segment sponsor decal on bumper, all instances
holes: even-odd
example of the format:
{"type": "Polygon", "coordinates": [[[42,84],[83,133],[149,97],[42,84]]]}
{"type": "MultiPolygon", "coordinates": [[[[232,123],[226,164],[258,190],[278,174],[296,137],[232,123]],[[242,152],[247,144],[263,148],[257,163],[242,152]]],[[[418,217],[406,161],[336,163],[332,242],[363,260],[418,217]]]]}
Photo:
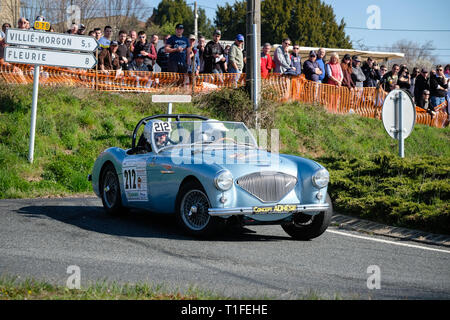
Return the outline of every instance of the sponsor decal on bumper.
{"type": "Polygon", "coordinates": [[[293,213],[300,212],[309,214],[313,215],[318,213],[329,209],[329,205],[326,203],[321,204],[304,204],[306,205],[298,204],[266,206],[243,207],[237,208],[212,208],[208,209],[209,215],[214,216],[246,215],[255,215],[272,214],[293,213]]]}

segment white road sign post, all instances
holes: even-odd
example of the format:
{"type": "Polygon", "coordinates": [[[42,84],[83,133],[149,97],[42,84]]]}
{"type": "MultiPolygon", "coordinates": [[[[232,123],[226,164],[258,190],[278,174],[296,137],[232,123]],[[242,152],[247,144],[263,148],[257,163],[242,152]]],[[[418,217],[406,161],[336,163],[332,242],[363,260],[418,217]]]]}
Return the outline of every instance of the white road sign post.
{"type": "Polygon", "coordinates": [[[399,156],[404,159],[404,141],[411,133],[414,128],[416,117],[416,112],[414,102],[408,93],[402,90],[397,89],[390,92],[387,96],[383,105],[382,112],[382,119],[386,132],[393,138],[399,141],[399,156]]]}
{"type": "Polygon", "coordinates": [[[96,64],[95,56],[91,53],[76,53],[68,51],[61,51],[37,49],[14,47],[5,47],[5,60],[9,62],[30,64],[77,68],[84,68],[88,69],[93,68],[96,64]]]}
{"type": "MultiPolygon", "coordinates": [[[[155,103],[168,103],[168,110],[167,114],[172,114],[172,103],[190,103],[192,100],[192,96],[188,95],[153,95],[152,98],[152,102],[155,103]]],[[[171,119],[171,118],[167,119],[170,123],[171,119]]]]}
{"type": "Polygon", "coordinates": [[[87,36],[64,34],[30,30],[14,29],[7,29],[6,38],[6,44],[15,45],[44,48],[65,50],[94,52],[98,47],[98,43],[95,38],[87,36]]]}
{"type": "Polygon", "coordinates": [[[34,73],[30,132],[29,152],[28,157],[30,163],[33,163],[34,154],[35,134],[40,66],[43,65],[65,67],[90,69],[96,65],[97,61],[92,52],[96,50],[99,45],[96,39],[88,36],[73,35],[45,32],[32,30],[10,29],[6,30],[6,43],[12,46],[5,47],[5,61],[13,63],[34,64],[34,73]],[[52,50],[39,49],[41,48],[54,49],[52,50]],[[14,45],[19,45],[15,48],[14,45]]]}

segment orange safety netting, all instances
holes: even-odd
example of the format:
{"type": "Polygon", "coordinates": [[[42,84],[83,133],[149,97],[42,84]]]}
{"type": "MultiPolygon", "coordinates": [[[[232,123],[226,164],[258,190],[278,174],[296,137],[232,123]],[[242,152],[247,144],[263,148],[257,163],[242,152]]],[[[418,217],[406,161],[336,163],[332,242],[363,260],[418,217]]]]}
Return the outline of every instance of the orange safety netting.
{"type": "MultiPolygon", "coordinates": [[[[245,85],[245,74],[201,74],[194,79],[191,75],[175,73],[132,71],[112,71],[104,72],[93,70],[87,70],[42,66],[40,74],[40,84],[49,86],[64,85],[83,87],[103,91],[138,92],[144,92],[155,93],[159,92],[188,93],[202,93],[223,88],[235,88],[245,85]]],[[[307,103],[317,103],[323,105],[329,112],[341,114],[354,113],[366,117],[381,119],[382,106],[387,93],[381,89],[375,88],[358,88],[351,90],[345,87],[341,87],[309,81],[302,75],[297,77],[285,76],[278,74],[270,74],[261,81],[261,90],[264,98],[279,101],[297,101],[307,103]]],[[[21,64],[10,64],[0,63],[0,79],[12,84],[29,84],[33,82],[33,66],[21,64]]],[[[416,108],[416,123],[437,127],[443,127],[447,120],[446,105],[445,103],[437,108],[436,115],[432,116],[420,108],[416,108]]]]}
{"type": "MultiPolygon", "coordinates": [[[[303,75],[291,79],[291,94],[292,100],[308,103],[317,103],[325,106],[328,111],[332,113],[344,114],[355,113],[362,116],[377,119],[381,119],[382,107],[388,93],[380,88],[371,88],[367,87],[350,90],[346,87],[338,87],[333,85],[318,83],[306,80],[303,75]]],[[[447,103],[446,102],[435,108],[436,114],[433,116],[421,108],[416,107],[416,123],[442,128],[446,124],[448,117],[446,110],[447,103]]]]}

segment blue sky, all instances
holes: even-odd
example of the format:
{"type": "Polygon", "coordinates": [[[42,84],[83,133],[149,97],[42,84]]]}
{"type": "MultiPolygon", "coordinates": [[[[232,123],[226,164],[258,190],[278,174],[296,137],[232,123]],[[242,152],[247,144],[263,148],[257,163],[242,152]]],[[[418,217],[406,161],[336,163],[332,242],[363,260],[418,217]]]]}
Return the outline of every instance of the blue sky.
{"type": "MultiPolygon", "coordinates": [[[[375,5],[380,8],[380,15],[381,29],[436,30],[449,30],[445,32],[394,31],[346,29],[346,32],[351,38],[356,48],[358,39],[371,50],[376,50],[378,47],[389,46],[398,40],[405,39],[417,42],[422,44],[431,39],[435,48],[440,50],[433,51],[437,57],[438,61],[444,63],[450,63],[450,5],[450,0],[360,0],[356,1],[352,0],[321,0],[333,7],[338,23],[343,17],[348,27],[367,28],[367,21],[370,15],[366,13],[368,6],[375,5]]],[[[222,5],[227,2],[231,4],[235,2],[234,0],[197,0],[198,5],[205,9],[207,15],[213,21],[217,4],[222,5]]],[[[160,1],[151,1],[152,6],[156,2],[156,6],[160,1]]],[[[187,3],[193,3],[193,0],[187,0],[187,3]]]]}

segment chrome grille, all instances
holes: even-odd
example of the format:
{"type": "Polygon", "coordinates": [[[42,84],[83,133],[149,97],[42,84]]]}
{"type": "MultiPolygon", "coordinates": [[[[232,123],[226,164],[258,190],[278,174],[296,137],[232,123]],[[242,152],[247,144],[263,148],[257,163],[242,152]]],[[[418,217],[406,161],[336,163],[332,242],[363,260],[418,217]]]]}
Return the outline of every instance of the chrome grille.
{"type": "Polygon", "coordinates": [[[288,193],[292,191],[297,183],[297,178],[293,176],[277,172],[260,172],[247,175],[240,178],[236,181],[239,186],[262,201],[265,202],[277,202],[284,198],[288,193]]]}

